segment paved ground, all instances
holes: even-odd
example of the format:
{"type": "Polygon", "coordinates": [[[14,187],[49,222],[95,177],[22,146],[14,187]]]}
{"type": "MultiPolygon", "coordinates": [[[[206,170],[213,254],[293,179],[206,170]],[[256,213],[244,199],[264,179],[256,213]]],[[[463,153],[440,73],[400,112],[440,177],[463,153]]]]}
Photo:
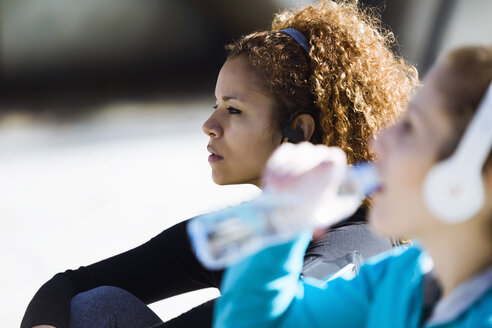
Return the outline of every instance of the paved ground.
{"type": "MultiPolygon", "coordinates": [[[[201,124],[212,111],[210,104],[204,100],[182,104],[109,104],[103,112],[77,123],[64,124],[42,123],[12,116],[0,123],[0,252],[1,274],[0,284],[2,327],[18,326],[28,302],[40,285],[57,272],[99,260],[143,243],[170,225],[200,213],[251,198],[259,192],[254,188],[242,186],[218,187],[211,182],[206,150],[207,138],[201,131],[201,124]]],[[[183,295],[150,305],[165,321],[219,293],[210,289],[183,295]]]]}

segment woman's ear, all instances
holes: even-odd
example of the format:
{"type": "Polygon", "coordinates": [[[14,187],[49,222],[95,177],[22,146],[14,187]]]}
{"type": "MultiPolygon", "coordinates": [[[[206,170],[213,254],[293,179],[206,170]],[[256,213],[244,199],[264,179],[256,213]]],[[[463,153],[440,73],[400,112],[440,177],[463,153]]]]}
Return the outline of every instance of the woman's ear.
{"type": "Polygon", "coordinates": [[[315,126],[315,122],[313,117],[309,114],[304,113],[296,117],[292,125],[294,129],[300,133],[303,137],[305,141],[309,141],[311,138],[314,132],[315,126]]]}

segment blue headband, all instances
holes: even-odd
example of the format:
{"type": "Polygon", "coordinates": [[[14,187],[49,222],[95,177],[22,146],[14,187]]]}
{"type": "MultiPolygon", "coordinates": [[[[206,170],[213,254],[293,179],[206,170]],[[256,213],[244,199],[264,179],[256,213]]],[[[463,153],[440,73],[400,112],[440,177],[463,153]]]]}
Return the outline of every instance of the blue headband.
{"type": "Polygon", "coordinates": [[[310,55],[309,54],[309,47],[306,39],[304,35],[300,32],[294,28],[287,28],[285,29],[280,30],[277,32],[282,32],[288,35],[292,38],[305,50],[306,54],[310,55]]]}

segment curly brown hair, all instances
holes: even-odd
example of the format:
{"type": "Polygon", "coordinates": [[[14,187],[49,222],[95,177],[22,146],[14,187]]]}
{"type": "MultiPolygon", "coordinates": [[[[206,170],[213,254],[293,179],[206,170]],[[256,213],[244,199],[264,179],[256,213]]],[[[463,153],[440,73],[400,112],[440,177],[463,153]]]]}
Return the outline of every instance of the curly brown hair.
{"type": "Polygon", "coordinates": [[[264,84],[276,100],[276,121],[280,129],[286,125],[289,117],[300,112],[307,112],[314,118],[316,125],[314,134],[310,141],[340,147],[346,152],[349,163],[371,160],[373,156],[369,148],[370,139],[377,133],[395,120],[405,106],[410,93],[418,83],[417,70],[389,50],[395,41],[393,34],[381,27],[380,19],[368,9],[361,8],[356,0],[353,1],[321,1],[297,10],[279,12],[273,19],[271,31],[254,32],[226,46],[228,60],[241,55],[247,57],[264,84]],[[278,31],[289,27],[295,28],[305,36],[310,48],[308,53],[291,37],[285,33],[278,31]]]}

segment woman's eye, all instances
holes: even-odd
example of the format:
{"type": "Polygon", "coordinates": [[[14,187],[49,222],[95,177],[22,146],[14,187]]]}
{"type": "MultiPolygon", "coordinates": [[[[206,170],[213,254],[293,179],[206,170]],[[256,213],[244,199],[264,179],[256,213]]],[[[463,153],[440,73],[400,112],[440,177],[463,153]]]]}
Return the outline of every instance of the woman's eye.
{"type": "Polygon", "coordinates": [[[229,112],[229,114],[240,114],[241,112],[242,111],[233,107],[228,107],[226,108],[229,112]]]}
{"type": "Polygon", "coordinates": [[[407,134],[408,134],[413,130],[411,122],[407,119],[406,119],[402,121],[402,128],[404,133],[407,134]]]}

